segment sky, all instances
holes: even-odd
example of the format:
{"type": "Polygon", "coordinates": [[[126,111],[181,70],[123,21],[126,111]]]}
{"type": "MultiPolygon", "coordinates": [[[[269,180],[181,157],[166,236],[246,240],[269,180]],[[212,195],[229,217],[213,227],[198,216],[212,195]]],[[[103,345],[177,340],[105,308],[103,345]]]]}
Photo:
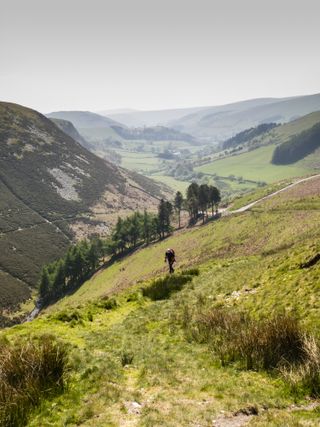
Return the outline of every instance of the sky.
{"type": "Polygon", "coordinates": [[[125,108],[145,110],[218,105],[246,99],[262,97],[281,97],[320,93],[320,56],[319,52],[320,32],[320,0],[53,0],[0,0],[0,100],[14,102],[36,109],[44,113],[60,110],[88,110],[95,111],[125,108]]]}

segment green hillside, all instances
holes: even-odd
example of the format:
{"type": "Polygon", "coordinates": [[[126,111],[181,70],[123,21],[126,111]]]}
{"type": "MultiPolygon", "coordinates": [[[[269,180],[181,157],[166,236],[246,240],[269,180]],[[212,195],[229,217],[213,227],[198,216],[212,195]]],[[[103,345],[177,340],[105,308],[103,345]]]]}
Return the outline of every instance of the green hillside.
{"type": "Polygon", "coordinates": [[[163,241],[140,250],[99,272],[76,292],[50,308],[33,322],[12,328],[1,334],[11,341],[50,332],[69,345],[71,368],[68,378],[69,385],[62,394],[43,402],[40,409],[30,415],[29,426],[81,425],[86,426],[220,426],[243,425],[265,427],[274,426],[318,426],[320,417],[318,401],[308,398],[320,393],[320,383],[314,382],[314,390],[300,371],[257,369],[247,369],[236,356],[222,363],[221,354],[228,349],[207,340],[199,328],[215,313],[223,313],[231,319],[237,319],[237,313],[246,313],[255,319],[255,324],[279,314],[287,314],[299,319],[301,326],[319,338],[319,291],[320,265],[319,261],[320,179],[315,177],[257,205],[249,211],[224,218],[206,225],[183,231],[163,241]],[[163,285],[152,280],[167,271],[163,261],[164,250],[173,246],[177,255],[176,283],[183,283],[170,295],[170,288],[155,302],[149,288],[163,285]],[[195,270],[185,271],[198,266],[200,274],[195,270]]]}
{"type": "Polygon", "coordinates": [[[320,111],[317,111],[277,127],[266,133],[259,138],[254,139],[249,143],[254,146],[256,145],[275,144],[279,144],[284,143],[303,132],[308,130],[320,122],[320,111]]]}
{"type": "Polygon", "coordinates": [[[289,144],[294,137],[297,140],[303,136],[305,132],[310,132],[320,121],[320,112],[315,112],[286,124],[278,126],[267,132],[257,137],[255,137],[246,143],[245,148],[249,148],[249,151],[222,158],[195,168],[196,171],[211,175],[216,174],[223,177],[227,177],[231,175],[244,178],[245,180],[262,181],[270,183],[289,178],[301,176],[314,173],[320,169],[320,151],[318,150],[299,161],[289,164],[272,164],[274,149],[282,144],[289,144]]]}
{"type": "Polygon", "coordinates": [[[271,161],[275,145],[269,145],[235,156],[228,157],[224,159],[218,160],[196,168],[197,171],[209,174],[216,174],[220,176],[224,176],[235,175],[235,176],[256,181],[263,181],[269,183],[288,178],[301,176],[314,173],[315,169],[313,168],[309,168],[305,165],[299,162],[291,165],[275,165],[271,164],[271,161]]]}

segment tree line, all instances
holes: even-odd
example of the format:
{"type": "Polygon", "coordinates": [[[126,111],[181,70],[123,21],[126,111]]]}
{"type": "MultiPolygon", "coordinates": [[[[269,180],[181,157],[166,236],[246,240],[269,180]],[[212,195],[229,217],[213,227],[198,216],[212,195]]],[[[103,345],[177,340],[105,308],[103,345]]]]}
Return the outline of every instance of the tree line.
{"type": "Polygon", "coordinates": [[[217,211],[220,198],[220,191],[215,187],[204,184],[200,185],[193,183],[188,187],[185,200],[182,193],[178,191],[175,196],[173,203],[164,200],[160,200],[157,213],[149,213],[145,209],[144,213],[136,212],[124,219],[119,217],[110,237],[104,240],[96,237],[90,241],[84,240],[70,246],[65,256],[58,260],[45,266],[42,270],[39,285],[39,294],[42,305],[46,305],[58,299],[76,289],[90,277],[104,261],[104,256],[118,256],[141,245],[165,238],[173,231],[172,221],[173,213],[177,213],[179,229],[181,224],[181,210],[189,211],[190,223],[194,223],[200,214],[204,222],[208,215],[209,207],[213,216],[217,211]]]}
{"type": "Polygon", "coordinates": [[[302,159],[313,152],[320,147],[320,122],[311,128],[299,134],[294,136],[289,140],[279,145],[277,145],[273,153],[272,161],[271,162],[276,165],[282,165],[291,164],[296,162],[302,159]]]}
{"type": "Polygon", "coordinates": [[[136,212],[124,219],[119,217],[110,238],[103,240],[96,238],[91,241],[84,240],[69,247],[65,257],[47,265],[42,269],[39,286],[39,294],[42,305],[46,305],[62,297],[68,293],[76,289],[88,279],[103,262],[105,256],[114,256],[123,254],[129,250],[135,248],[144,243],[148,244],[152,241],[163,238],[172,231],[171,218],[173,212],[173,208],[171,203],[167,201],[161,200],[158,209],[158,214],[136,212]]]}

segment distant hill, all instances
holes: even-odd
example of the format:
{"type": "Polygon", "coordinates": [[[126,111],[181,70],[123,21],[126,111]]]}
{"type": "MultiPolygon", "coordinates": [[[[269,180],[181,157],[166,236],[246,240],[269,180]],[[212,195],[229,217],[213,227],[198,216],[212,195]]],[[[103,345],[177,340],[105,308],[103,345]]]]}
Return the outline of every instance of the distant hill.
{"type": "Polygon", "coordinates": [[[157,197],[163,197],[162,187],[147,178],[140,179],[131,173],[99,158],[92,154],[40,113],[18,105],[9,103],[0,103],[0,289],[0,307],[12,307],[30,295],[30,289],[36,285],[39,272],[43,264],[53,260],[65,250],[72,239],[84,237],[94,233],[107,234],[119,215],[125,215],[137,209],[151,208],[156,209],[158,202],[157,197]]]}
{"type": "Polygon", "coordinates": [[[107,117],[88,111],[60,111],[56,112],[52,112],[45,115],[50,118],[61,119],[69,121],[78,129],[99,128],[114,126],[121,126],[120,123],[107,117]]]}
{"type": "Polygon", "coordinates": [[[82,137],[73,124],[69,121],[61,119],[52,118],[53,123],[61,129],[61,130],[72,138],[83,146],[87,148],[86,146],[88,145],[87,141],[82,137]]]}
{"type": "Polygon", "coordinates": [[[192,114],[205,109],[209,107],[193,107],[189,108],[171,109],[148,111],[134,111],[136,110],[121,112],[117,112],[103,111],[99,114],[105,115],[130,127],[137,127],[146,126],[150,127],[159,125],[166,126],[172,121],[177,120],[189,114],[192,114]]]}
{"type": "Polygon", "coordinates": [[[278,123],[284,123],[288,122],[312,112],[320,110],[320,94],[281,99],[261,99],[245,101],[217,107],[212,107],[181,118],[170,123],[171,126],[177,129],[191,134],[199,138],[202,138],[211,142],[220,142],[227,139],[244,130],[256,126],[260,124],[273,122],[278,123]]]}
{"type": "Polygon", "coordinates": [[[233,137],[223,142],[222,147],[224,150],[227,149],[234,148],[242,144],[245,144],[254,138],[255,138],[267,132],[277,126],[277,124],[273,123],[267,123],[265,124],[261,124],[256,127],[245,130],[239,133],[233,137]]]}
{"type": "Polygon", "coordinates": [[[260,136],[256,138],[252,138],[249,142],[250,146],[255,146],[271,144],[280,144],[290,140],[293,137],[300,134],[300,133],[310,129],[315,125],[320,122],[320,111],[316,111],[311,113],[285,124],[278,126],[271,130],[264,133],[260,136]]]}

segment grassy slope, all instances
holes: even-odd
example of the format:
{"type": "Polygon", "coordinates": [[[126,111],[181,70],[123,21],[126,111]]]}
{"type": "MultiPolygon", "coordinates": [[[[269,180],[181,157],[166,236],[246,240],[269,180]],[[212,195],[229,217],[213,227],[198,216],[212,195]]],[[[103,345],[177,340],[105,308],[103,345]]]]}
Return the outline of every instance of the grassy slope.
{"type": "Polygon", "coordinates": [[[264,181],[268,183],[275,182],[280,180],[303,175],[313,172],[315,168],[319,168],[320,162],[320,150],[309,156],[303,160],[291,165],[281,166],[272,165],[271,162],[272,155],[276,144],[282,143],[287,141],[292,137],[310,128],[320,121],[320,112],[314,112],[303,117],[275,128],[260,137],[254,138],[251,144],[260,146],[262,147],[253,151],[230,157],[207,164],[197,168],[196,170],[206,173],[215,173],[222,176],[227,176],[231,174],[256,181],[264,181]]]}
{"type": "Polygon", "coordinates": [[[228,176],[232,174],[236,176],[242,176],[243,178],[258,181],[264,181],[269,183],[288,178],[306,175],[314,172],[314,168],[308,168],[307,164],[305,163],[298,162],[292,165],[278,166],[270,163],[275,145],[268,145],[249,152],[219,160],[213,162],[196,168],[197,171],[211,174],[215,173],[222,176],[228,176]]]}
{"type": "Polygon", "coordinates": [[[186,306],[195,307],[199,304],[236,306],[248,310],[255,316],[267,315],[279,310],[294,310],[306,326],[319,334],[320,318],[319,288],[320,264],[302,271],[298,265],[320,251],[319,241],[320,201],[320,179],[300,185],[259,205],[250,211],[178,234],[166,240],[139,251],[99,273],[74,294],[47,310],[47,314],[30,323],[13,328],[3,333],[11,339],[50,331],[71,344],[73,371],[70,381],[70,386],[63,396],[43,405],[40,411],[33,416],[29,426],[50,426],[71,425],[94,426],[212,426],[213,421],[222,411],[231,412],[253,405],[259,408],[259,416],[252,419],[249,425],[262,426],[318,426],[320,412],[310,411],[287,412],[286,408],[294,402],[303,403],[303,396],[293,396],[281,378],[263,373],[238,370],[236,365],[222,368],[206,346],[188,341],[181,328],[186,306]],[[164,272],[163,253],[167,246],[176,248],[179,269],[192,265],[200,265],[200,275],[182,291],[167,300],[154,302],[143,299],[138,291],[142,281],[164,272]],[[119,307],[110,311],[100,308],[94,303],[88,304],[109,292],[118,294],[119,307]],[[54,318],[62,309],[72,313],[72,305],[82,315],[83,321],[77,324],[64,323],[54,318]],[[121,360],[133,354],[133,363],[122,368],[121,360]],[[131,402],[137,402],[143,406],[133,410],[131,402]],[[87,320],[88,311],[94,316],[92,321],[87,320]]]}
{"type": "Polygon", "coordinates": [[[281,143],[285,142],[294,136],[302,132],[311,128],[316,124],[320,122],[320,110],[309,114],[293,121],[285,124],[274,129],[262,136],[260,140],[262,144],[273,142],[277,143],[281,143]]]}

